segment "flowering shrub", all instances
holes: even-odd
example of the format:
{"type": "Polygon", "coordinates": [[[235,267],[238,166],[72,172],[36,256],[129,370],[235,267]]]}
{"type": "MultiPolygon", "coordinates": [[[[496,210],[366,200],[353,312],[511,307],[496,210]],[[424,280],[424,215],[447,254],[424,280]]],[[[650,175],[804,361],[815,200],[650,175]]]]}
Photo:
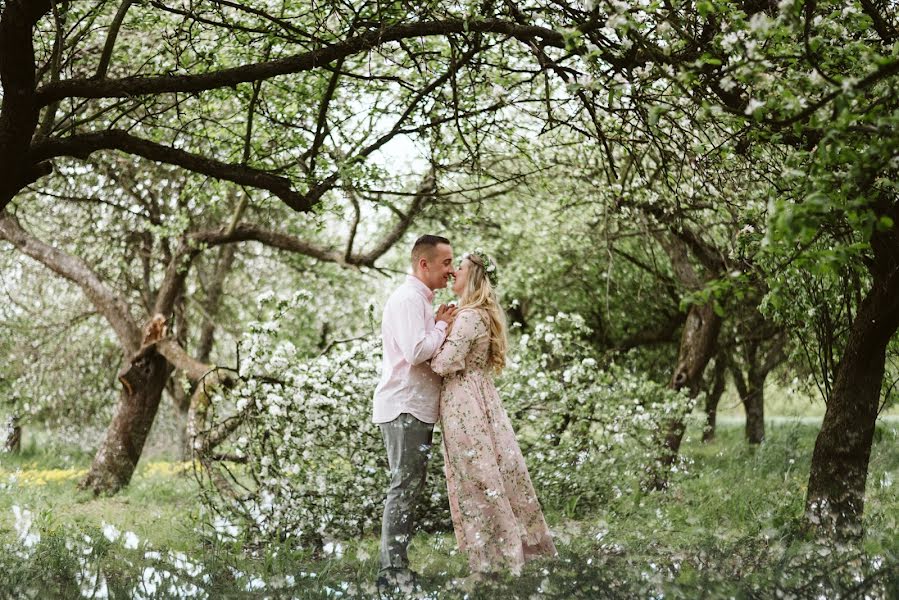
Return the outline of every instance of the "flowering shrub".
{"type": "MultiPolygon", "coordinates": [[[[368,533],[379,526],[386,481],[387,460],[378,426],[371,422],[371,399],[380,375],[380,342],[370,336],[342,344],[319,356],[306,356],[288,338],[282,329],[280,315],[308,298],[301,294],[292,301],[268,298],[263,301],[270,309],[270,320],[253,324],[241,347],[241,375],[238,385],[213,400],[212,427],[234,417],[242,423],[217,451],[225,459],[215,462],[203,478],[206,505],[215,516],[210,522],[218,537],[235,537],[239,530],[265,538],[297,538],[303,543],[322,547],[331,539],[368,533]],[[230,492],[215,483],[229,480],[230,492]]],[[[422,523],[428,528],[449,523],[443,486],[434,486],[436,491],[424,500],[422,523]]],[[[430,479],[433,484],[438,478],[442,463],[435,452],[430,479]]]]}
{"type": "MultiPolygon", "coordinates": [[[[517,356],[503,375],[500,392],[519,435],[519,441],[525,449],[532,478],[545,504],[552,503],[571,516],[579,515],[610,497],[617,497],[639,487],[656,466],[664,423],[673,418],[684,418],[696,403],[630,368],[608,362],[581,341],[591,333],[579,315],[560,313],[536,324],[532,333],[520,336],[517,356]]],[[[671,467],[674,472],[682,471],[684,464],[680,462],[671,467]]]]}
{"type": "MultiPolygon", "coordinates": [[[[386,458],[379,430],[371,421],[371,399],[380,375],[380,339],[357,339],[321,356],[305,357],[280,329],[278,315],[290,309],[290,301],[272,301],[272,319],[252,325],[243,346],[239,384],[214,398],[213,428],[233,418],[242,423],[216,451],[220,459],[203,475],[205,504],[214,516],[209,521],[219,537],[233,537],[239,529],[263,538],[292,538],[321,547],[330,541],[378,530],[386,484],[386,458]]],[[[508,368],[497,385],[525,449],[534,484],[547,507],[569,511],[592,505],[635,484],[652,464],[661,420],[689,408],[683,397],[612,364],[600,369],[601,361],[579,342],[589,332],[580,317],[561,313],[536,325],[532,334],[522,335],[508,368]]],[[[429,473],[430,484],[417,521],[427,529],[449,527],[438,427],[429,473]]]]}
{"type": "MultiPolygon", "coordinates": [[[[210,497],[226,522],[233,520],[248,524],[257,532],[266,536],[293,536],[321,541],[328,532],[357,534],[371,527],[376,500],[376,474],[380,473],[378,431],[370,422],[363,399],[375,385],[377,376],[370,354],[375,351],[371,342],[355,343],[334,354],[298,362],[296,348],[289,342],[281,342],[265,352],[259,345],[251,348],[250,364],[265,366],[266,378],[247,377],[227,395],[243,422],[227,445],[227,455],[246,462],[234,472],[232,484],[240,491],[234,498],[210,497]]],[[[224,397],[216,404],[227,406],[224,397]]]]}

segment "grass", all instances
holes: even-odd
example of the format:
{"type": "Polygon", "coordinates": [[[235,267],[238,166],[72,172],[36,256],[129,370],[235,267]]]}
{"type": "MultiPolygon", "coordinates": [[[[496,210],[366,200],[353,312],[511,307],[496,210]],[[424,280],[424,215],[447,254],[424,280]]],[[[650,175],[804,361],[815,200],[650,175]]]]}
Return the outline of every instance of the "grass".
{"type": "Polygon", "coordinates": [[[10,493],[0,495],[0,536],[11,533],[13,525],[12,505],[26,506],[39,517],[39,522],[50,530],[71,527],[101,527],[104,522],[124,531],[131,531],[155,545],[187,550],[193,547],[191,519],[196,516],[196,486],[186,465],[163,460],[142,461],[129,487],[115,496],[96,498],[88,492],[78,489],[77,485],[87,471],[92,457],[76,448],[61,448],[55,445],[41,450],[34,438],[30,438],[18,456],[4,456],[0,466],[0,483],[10,484],[10,493]]]}
{"type": "MultiPolygon", "coordinates": [[[[769,377],[765,384],[765,408],[766,418],[771,417],[776,419],[786,417],[812,417],[821,418],[825,414],[826,404],[819,394],[813,387],[802,391],[795,390],[786,382],[776,377],[769,377]]],[[[727,387],[719,402],[718,411],[719,416],[734,418],[743,418],[745,413],[737,391],[732,382],[729,382],[727,387]]],[[[889,418],[899,417],[899,403],[894,402],[883,410],[882,415],[889,418]]]]}
{"type": "MultiPolygon", "coordinates": [[[[879,426],[868,482],[864,539],[840,545],[805,538],[799,526],[816,428],[807,424],[770,427],[767,441],[756,449],[743,444],[741,428],[721,427],[716,441],[702,445],[698,430],[689,430],[682,452],[690,465],[664,494],[628,490],[590,513],[569,513],[567,498],[542,498],[561,557],[530,564],[520,579],[505,578],[472,591],[470,598],[542,597],[559,598],[705,598],[846,597],[899,598],[899,500],[894,482],[899,481],[899,426],[890,423],[879,426]]],[[[288,543],[252,548],[241,541],[214,543],[198,531],[198,488],[189,471],[179,473],[171,461],[151,460],[140,465],[131,486],[113,498],[95,498],[77,489],[78,471],[88,467],[91,457],[76,450],[30,446],[18,457],[2,457],[0,483],[7,487],[0,496],[0,597],[78,597],[100,578],[109,597],[181,597],[197,591],[200,597],[372,597],[377,568],[378,542],[375,532],[361,539],[336,541],[336,554],[294,548],[288,543]],[[27,560],[19,556],[13,505],[30,509],[41,538],[27,560]],[[140,542],[135,547],[124,544],[125,532],[132,532],[140,542]],[[102,532],[111,525],[119,535],[111,542],[102,532]]],[[[426,598],[462,598],[465,594],[452,582],[467,575],[466,561],[456,550],[452,532],[416,535],[409,550],[413,567],[420,571],[426,598]]]]}

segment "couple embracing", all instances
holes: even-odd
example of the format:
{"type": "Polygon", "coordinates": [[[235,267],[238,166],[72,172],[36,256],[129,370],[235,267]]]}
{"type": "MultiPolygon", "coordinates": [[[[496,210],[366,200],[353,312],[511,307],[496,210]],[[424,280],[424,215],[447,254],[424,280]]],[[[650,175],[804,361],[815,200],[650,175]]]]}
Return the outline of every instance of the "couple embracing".
{"type": "Polygon", "coordinates": [[[507,343],[505,319],[495,292],[497,276],[495,263],[483,252],[466,253],[455,269],[451,244],[445,237],[426,235],[416,241],[412,250],[412,274],[390,297],[384,308],[382,327],[383,349],[382,377],[374,395],[373,421],[381,427],[391,475],[383,515],[378,588],[410,587],[415,576],[408,565],[407,548],[413,532],[413,511],[424,486],[434,426],[439,420],[442,430],[446,480],[452,520],[458,546],[467,556],[474,581],[505,570],[517,575],[526,561],[537,556],[554,556],[556,551],[508,417],[497,394],[492,377],[505,366],[507,343]],[[439,306],[435,316],[432,305],[435,290],[445,287],[452,278],[452,290],[458,297],[458,306],[439,306]]]}

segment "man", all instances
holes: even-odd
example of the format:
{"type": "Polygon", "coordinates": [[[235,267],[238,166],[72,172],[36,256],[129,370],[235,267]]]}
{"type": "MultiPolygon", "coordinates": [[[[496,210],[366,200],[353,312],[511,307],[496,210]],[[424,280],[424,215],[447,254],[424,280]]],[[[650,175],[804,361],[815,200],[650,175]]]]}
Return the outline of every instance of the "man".
{"type": "Polygon", "coordinates": [[[407,551],[413,528],[413,510],[424,485],[434,426],[438,418],[438,403],[441,380],[430,368],[428,362],[444,341],[447,329],[453,320],[455,308],[440,305],[435,318],[432,305],[435,289],[444,288],[453,272],[453,254],[449,240],[441,236],[425,235],[415,241],[412,251],[412,273],[390,297],[384,308],[382,323],[383,355],[381,379],[374,394],[373,421],[379,424],[387,451],[390,476],[383,516],[380,553],[379,589],[398,587],[411,588],[416,575],[409,569],[407,551]]]}

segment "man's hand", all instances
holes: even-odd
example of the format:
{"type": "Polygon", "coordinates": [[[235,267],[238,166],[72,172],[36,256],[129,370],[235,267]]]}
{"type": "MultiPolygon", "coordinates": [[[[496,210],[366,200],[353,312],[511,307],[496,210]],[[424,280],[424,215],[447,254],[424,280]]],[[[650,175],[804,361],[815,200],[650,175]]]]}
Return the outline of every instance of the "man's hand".
{"type": "Polygon", "coordinates": [[[456,306],[441,304],[438,308],[436,313],[435,322],[443,321],[447,324],[448,328],[451,326],[455,318],[456,306]]]}

